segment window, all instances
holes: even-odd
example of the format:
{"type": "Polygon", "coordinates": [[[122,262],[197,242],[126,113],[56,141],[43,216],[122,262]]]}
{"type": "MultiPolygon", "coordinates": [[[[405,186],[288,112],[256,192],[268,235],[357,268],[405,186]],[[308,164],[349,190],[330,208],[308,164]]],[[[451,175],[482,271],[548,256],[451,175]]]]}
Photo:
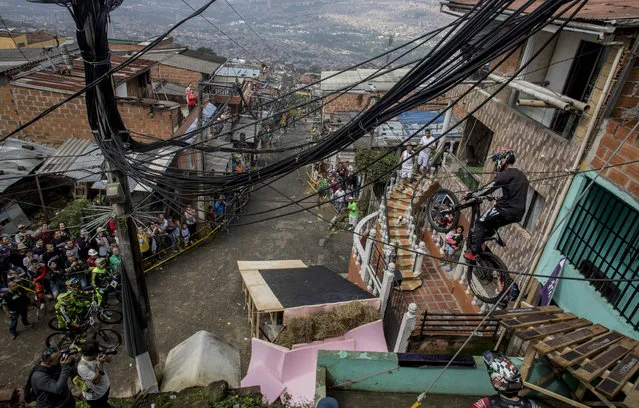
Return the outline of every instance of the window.
{"type": "MultiPolygon", "coordinates": [[[[571,215],[556,247],[580,273],[588,278],[635,279],[639,276],[639,212],[596,183],[577,205],[571,215]]],[[[591,284],[634,329],[639,329],[639,295],[639,284],[635,282],[591,282],[591,284]]]]}
{"type": "MultiPolygon", "coordinates": [[[[604,61],[606,47],[596,42],[596,38],[592,35],[568,31],[563,32],[542,49],[544,45],[551,37],[551,33],[542,31],[536,34],[528,41],[522,57],[522,63],[530,62],[521,74],[521,78],[535,85],[544,87],[552,92],[585,102],[589,99],[604,61]],[[541,51],[531,62],[530,60],[540,49],[541,51]]],[[[517,104],[516,109],[531,118],[568,139],[572,137],[581,117],[580,114],[564,111],[550,107],[535,107],[526,102],[536,98],[523,92],[512,91],[516,94],[510,99],[517,104]]]]}
{"type": "Polygon", "coordinates": [[[540,195],[537,191],[530,187],[529,186],[527,196],[526,211],[522,219],[519,224],[529,232],[531,233],[535,231],[538,219],[544,207],[545,203],[544,197],[540,195]]]}

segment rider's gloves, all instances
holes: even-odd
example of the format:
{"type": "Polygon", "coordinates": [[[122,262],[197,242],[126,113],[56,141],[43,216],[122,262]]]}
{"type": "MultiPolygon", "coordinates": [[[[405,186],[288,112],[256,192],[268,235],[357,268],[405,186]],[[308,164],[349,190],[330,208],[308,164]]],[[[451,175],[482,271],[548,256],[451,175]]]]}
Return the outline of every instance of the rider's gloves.
{"type": "Polygon", "coordinates": [[[462,196],[462,200],[466,201],[473,197],[473,196],[472,192],[469,192],[467,193],[462,196]]]}

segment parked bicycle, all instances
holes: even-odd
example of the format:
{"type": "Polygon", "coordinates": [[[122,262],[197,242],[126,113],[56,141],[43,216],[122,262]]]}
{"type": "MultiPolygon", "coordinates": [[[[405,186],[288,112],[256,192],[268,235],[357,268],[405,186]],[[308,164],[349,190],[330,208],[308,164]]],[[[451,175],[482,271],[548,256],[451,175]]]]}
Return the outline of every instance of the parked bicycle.
{"type": "MultiPolygon", "coordinates": [[[[467,280],[469,288],[475,297],[487,303],[496,303],[508,286],[510,279],[506,270],[506,266],[502,260],[490,251],[485,242],[493,241],[502,247],[506,245],[496,230],[495,235],[486,238],[482,244],[482,250],[475,265],[468,263],[467,270],[467,280]],[[499,282],[500,278],[504,283],[500,288],[499,282]]],[[[446,189],[439,189],[429,199],[427,203],[427,219],[434,230],[443,233],[447,233],[457,226],[460,217],[461,211],[467,208],[471,208],[471,216],[468,242],[471,241],[475,226],[480,214],[480,204],[485,200],[495,201],[493,196],[486,196],[473,198],[461,204],[453,192],[446,189]]]]}

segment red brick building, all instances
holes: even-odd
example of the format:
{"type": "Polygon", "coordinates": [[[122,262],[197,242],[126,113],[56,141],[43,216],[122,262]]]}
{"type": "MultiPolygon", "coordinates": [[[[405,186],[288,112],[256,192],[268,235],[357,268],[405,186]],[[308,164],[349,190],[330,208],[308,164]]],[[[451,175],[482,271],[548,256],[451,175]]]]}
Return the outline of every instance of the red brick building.
{"type": "MultiPolygon", "coordinates": [[[[5,134],[71,94],[83,88],[85,83],[83,64],[80,59],[75,59],[70,67],[59,65],[54,69],[48,68],[25,71],[14,75],[4,86],[0,87],[0,133],[5,134]]],[[[166,138],[170,137],[182,122],[182,114],[177,103],[153,99],[150,76],[150,70],[156,63],[141,59],[114,74],[113,78],[120,112],[126,126],[135,132],[151,134],[155,137],[166,138]]],[[[80,96],[62,106],[24,130],[18,137],[56,146],[69,138],[93,139],[92,134],[88,124],[84,97],[80,96]]],[[[114,66],[124,61],[124,57],[113,55],[110,60],[114,66]]]]}
{"type": "MultiPolygon", "coordinates": [[[[506,146],[517,153],[516,167],[527,173],[530,183],[526,213],[521,221],[502,229],[501,234],[508,245],[504,249],[493,245],[490,249],[504,260],[509,270],[549,274],[563,256],[567,259],[563,276],[619,279],[635,277],[639,266],[636,254],[639,248],[639,162],[639,131],[636,126],[639,119],[639,63],[637,59],[639,8],[635,1],[622,4],[591,0],[561,32],[552,23],[528,39],[526,43],[506,60],[489,79],[498,82],[512,76],[521,68],[517,78],[475,113],[466,124],[462,141],[452,160],[468,173],[478,173],[475,183],[484,184],[494,176],[493,162],[485,159],[488,154],[506,146]]],[[[589,284],[577,281],[561,281],[553,299],[563,309],[625,333],[639,334],[638,290],[635,284],[619,282],[589,284]]],[[[489,98],[493,88],[475,89],[455,107],[456,116],[463,117],[489,98]]],[[[472,186],[455,171],[444,166],[450,177],[440,177],[441,185],[455,191],[471,190],[472,186]]],[[[461,15],[478,2],[474,0],[451,0],[442,2],[445,12],[461,15]]],[[[531,300],[545,279],[533,280],[514,275],[531,300]]],[[[460,85],[446,96],[453,99],[470,85],[460,85]]]]}

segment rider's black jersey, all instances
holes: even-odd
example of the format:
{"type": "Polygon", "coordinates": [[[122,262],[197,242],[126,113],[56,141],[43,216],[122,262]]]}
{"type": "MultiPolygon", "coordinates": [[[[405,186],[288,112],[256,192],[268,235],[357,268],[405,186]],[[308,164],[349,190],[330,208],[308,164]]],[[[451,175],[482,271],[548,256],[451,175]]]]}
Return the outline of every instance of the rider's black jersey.
{"type": "Polygon", "coordinates": [[[474,403],[470,408],[540,408],[538,404],[532,400],[525,398],[520,397],[518,401],[511,400],[503,397],[499,395],[494,395],[492,396],[483,398],[474,403]]]}
{"type": "Polygon", "coordinates": [[[474,196],[487,195],[500,188],[502,189],[502,196],[497,201],[495,208],[499,213],[504,215],[517,221],[521,220],[525,212],[529,182],[525,174],[518,169],[510,167],[498,173],[493,181],[483,188],[477,191],[474,196]]]}

